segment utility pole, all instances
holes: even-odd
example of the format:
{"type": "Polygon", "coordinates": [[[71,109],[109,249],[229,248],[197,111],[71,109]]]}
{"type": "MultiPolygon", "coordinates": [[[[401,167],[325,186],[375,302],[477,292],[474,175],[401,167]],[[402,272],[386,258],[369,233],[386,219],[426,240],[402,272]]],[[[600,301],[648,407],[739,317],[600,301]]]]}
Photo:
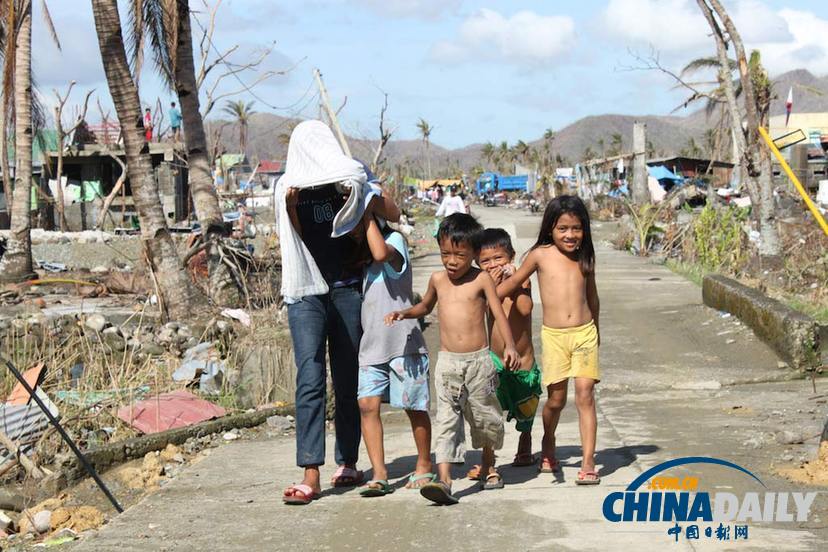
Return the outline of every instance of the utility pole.
{"type": "Polygon", "coordinates": [[[318,68],[314,70],[314,75],[318,85],[323,106],[337,135],[337,137],[344,152],[348,157],[352,157],[350,150],[339,124],[336,112],[332,109],[327,93],[327,91],[322,80],[321,73],[318,68]]]}
{"type": "Polygon", "coordinates": [[[646,161],[646,123],[640,122],[635,122],[633,133],[633,149],[634,157],[633,166],[632,199],[635,204],[644,204],[650,202],[650,197],[648,185],[648,175],[646,161]]]}

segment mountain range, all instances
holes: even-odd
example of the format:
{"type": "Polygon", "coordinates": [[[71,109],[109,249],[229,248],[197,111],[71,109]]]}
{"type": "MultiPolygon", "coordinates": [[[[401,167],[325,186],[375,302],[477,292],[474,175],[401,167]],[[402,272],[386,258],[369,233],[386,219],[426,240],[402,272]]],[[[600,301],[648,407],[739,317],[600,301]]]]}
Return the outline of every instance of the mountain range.
{"type": "MultiPolygon", "coordinates": [[[[587,147],[596,153],[608,150],[613,133],[622,135],[622,151],[631,151],[633,125],[636,120],[647,123],[647,138],[657,156],[675,155],[686,149],[692,138],[698,147],[704,148],[706,131],[713,126],[715,117],[709,119],[703,108],[684,116],[642,116],[607,114],[584,117],[556,131],[552,150],[571,163],[581,160],[587,147]]],[[[794,112],[828,112],[828,76],[818,77],[803,69],[798,69],[783,74],[774,79],[774,99],[771,106],[771,115],[785,114],[785,103],[790,88],[794,90],[794,112]]],[[[285,159],[290,131],[300,121],[268,113],[260,113],[252,115],[248,128],[248,154],[251,159],[285,159]]],[[[431,143],[430,150],[433,174],[448,176],[486,164],[481,152],[484,144],[473,144],[460,148],[450,149],[431,143]]],[[[414,175],[424,172],[424,146],[422,140],[396,140],[392,139],[385,148],[386,166],[405,165],[408,173],[414,175]]],[[[377,141],[349,135],[348,141],[354,156],[368,162],[372,159],[377,141]]],[[[222,147],[228,152],[238,151],[238,125],[227,122],[221,136],[222,147]]],[[[207,125],[213,129],[226,123],[213,120],[207,125]]],[[[540,138],[529,142],[529,146],[541,144],[544,139],[540,138]]]]}

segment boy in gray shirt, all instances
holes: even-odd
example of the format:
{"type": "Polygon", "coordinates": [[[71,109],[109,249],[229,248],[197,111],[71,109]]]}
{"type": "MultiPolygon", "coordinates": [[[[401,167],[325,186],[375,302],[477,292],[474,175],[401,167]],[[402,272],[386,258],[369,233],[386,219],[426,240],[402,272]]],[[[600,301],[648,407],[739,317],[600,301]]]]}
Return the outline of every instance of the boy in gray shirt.
{"type": "Polygon", "coordinates": [[[430,457],[431,429],[429,414],[429,359],[424,339],[417,320],[408,320],[391,328],[384,323],[384,315],[389,312],[406,309],[412,306],[412,276],[407,247],[403,236],[385,226],[381,229],[369,206],[364,218],[366,237],[373,261],[367,269],[364,281],[361,317],[363,332],[359,353],[359,377],[358,398],[361,414],[363,437],[373,469],[373,478],[360,493],[364,497],[384,496],[394,491],[389,484],[384,456],[382,423],[380,417],[380,404],[384,400],[397,408],[405,409],[411,423],[418,454],[415,471],[409,478],[406,488],[418,488],[434,479],[430,457]]]}

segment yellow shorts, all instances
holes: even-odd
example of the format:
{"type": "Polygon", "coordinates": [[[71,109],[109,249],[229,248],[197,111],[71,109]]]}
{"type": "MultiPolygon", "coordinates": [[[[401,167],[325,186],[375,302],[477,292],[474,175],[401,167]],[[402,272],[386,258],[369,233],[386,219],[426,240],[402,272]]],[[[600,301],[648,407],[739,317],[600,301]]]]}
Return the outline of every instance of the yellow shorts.
{"type": "Polygon", "coordinates": [[[570,328],[550,328],[542,325],[542,382],[544,387],[564,380],[568,378],[584,377],[600,381],[600,376],[598,362],[598,333],[593,320],[584,325],[570,328]]]}

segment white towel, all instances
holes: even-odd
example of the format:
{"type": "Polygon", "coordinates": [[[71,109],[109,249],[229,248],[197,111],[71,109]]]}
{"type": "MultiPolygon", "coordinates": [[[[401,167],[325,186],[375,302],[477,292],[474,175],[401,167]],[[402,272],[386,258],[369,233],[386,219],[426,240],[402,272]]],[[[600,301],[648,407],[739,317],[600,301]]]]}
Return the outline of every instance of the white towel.
{"type": "Polygon", "coordinates": [[[312,120],[299,123],[292,132],[288,148],[285,174],[279,179],[275,191],[277,227],[280,239],[282,262],[282,280],[281,293],[288,301],[311,295],[320,295],[328,292],[328,286],[306,246],[290,222],[285,201],[287,188],[309,188],[334,183],[338,183],[351,190],[349,196],[341,210],[334,216],[332,237],[339,237],[351,231],[362,217],[367,193],[371,195],[370,186],[365,186],[366,174],[362,164],[344,154],[329,127],[320,121],[312,120]]]}

